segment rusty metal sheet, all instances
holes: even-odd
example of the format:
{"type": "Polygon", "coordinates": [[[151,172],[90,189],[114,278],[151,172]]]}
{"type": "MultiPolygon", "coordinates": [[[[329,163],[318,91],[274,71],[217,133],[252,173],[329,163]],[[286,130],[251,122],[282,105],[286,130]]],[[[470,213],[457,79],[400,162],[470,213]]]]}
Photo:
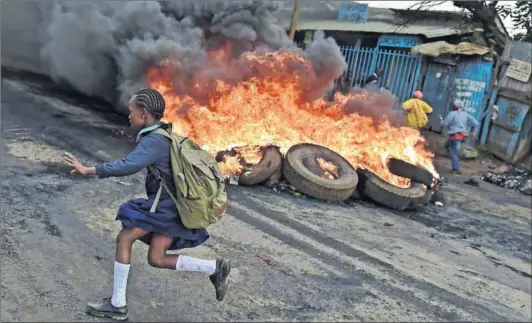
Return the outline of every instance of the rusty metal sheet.
{"type": "Polygon", "coordinates": [[[532,141],[532,121],[531,106],[499,95],[496,103],[498,107],[498,111],[497,118],[492,121],[487,143],[490,151],[500,158],[512,163],[516,162],[523,157],[529,152],[532,141]]]}
{"type": "MultiPolygon", "coordinates": [[[[503,61],[508,63],[513,59],[525,62],[532,63],[532,43],[513,41],[507,41],[502,57],[503,61]]],[[[530,97],[532,92],[532,78],[529,78],[528,82],[525,83],[507,76],[506,73],[509,67],[509,64],[505,64],[502,68],[501,73],[502,77],[499,81],[498,86],[499,90],[511,90],[517,92],[523,93],[526,97],[530,97]]]]}
{"type": "Polygon", "coordinates": [[[478,55],[483,56],[487,54],[493,54],[490,48],[486,46],[476,44],[467,42],[463,42],[456,45],[450,44],[444,41],[438,41],[436,42],[427,43],[414,46],[411,50],[411,54],[420,54],[433,57],[437,57],[443,54],[470,55],[478,55]]]}

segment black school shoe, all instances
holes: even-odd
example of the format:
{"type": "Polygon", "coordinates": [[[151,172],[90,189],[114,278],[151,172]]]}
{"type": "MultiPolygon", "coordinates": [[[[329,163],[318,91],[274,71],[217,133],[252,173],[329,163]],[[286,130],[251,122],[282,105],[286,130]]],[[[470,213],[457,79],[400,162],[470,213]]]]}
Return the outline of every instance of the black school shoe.
{"type": "Polygon", "coordinates": [[[216,297],[218,301],[222,301],[225,295],[227,289],[228,283],[227,279],[229,275],[231,270],[231,266],[230,261],[223,259],[218,259],[216,263],[216,269],[215,273],[209,276],[210,282],[214,285],[216,293],[216,297]]]}
{"type": "Polygon", "coordinates": [[[91,315],[99,317],[104,317],[122,321],[128,319],[128,310],[127,305],[122,307],[116,307],[111,304],[111,296],[100,301],[94,302],[89,302],[87,306],[86,312],[91,315]]]}

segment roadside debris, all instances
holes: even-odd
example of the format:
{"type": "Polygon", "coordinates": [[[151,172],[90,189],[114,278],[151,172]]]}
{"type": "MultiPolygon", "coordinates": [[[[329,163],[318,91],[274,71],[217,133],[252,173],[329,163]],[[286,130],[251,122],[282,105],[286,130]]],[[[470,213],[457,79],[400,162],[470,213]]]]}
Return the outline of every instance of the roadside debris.
{"type": "Polygon", "coordinates": [[[234,175],[232,176],[231,176],[229,180],[229,184],[232,185],[238,186],[239,182],[239,177],[238,175],[234,175]]]}
{"type": "Polygon", "coordinates": [[[285,181],[282,181],[273,186],[273,190],[278,193],[281,192],[289,192],[293,194],[295,194],[297,191],[294,186],[291,185],[285,181]]]}
{"type": "Polygon", "coordinates": [[[525,184],[521,186],[520,191],[522,193],[526,195],[532,195],[532,179],[528,179],[525,183],[525,184]]]}
{"type": "Polygon", "coordinates": [[[459,152],[459,157],[464,160],[475,159],[478,157],[478,151],[473,147],[469,145],[464,145],[462,146],[459,152]]]}
{"type": "Polygon", "coordinates": [[[515,169],[508,170],[501,173],[498,173],[490,171],[480,178],[487,182],[506,188],[514,190],[518,190],[522,193],[528,195],[532,195],[532,173],[526,170],[520,169],[515,168],[515,169]]]}
{"type": "Polygon", "coordinates": [[[464,184],[470,185],[475,187],[479,187],[479,183],[473,178],[471,178],[466,181],[464,181],[464,184]]]}

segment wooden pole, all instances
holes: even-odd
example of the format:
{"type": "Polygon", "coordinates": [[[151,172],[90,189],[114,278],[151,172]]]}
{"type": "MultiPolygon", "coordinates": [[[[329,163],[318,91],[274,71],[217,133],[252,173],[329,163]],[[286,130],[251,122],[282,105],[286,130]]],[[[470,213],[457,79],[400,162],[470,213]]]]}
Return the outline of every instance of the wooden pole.
{"type": "Polygon", "coordinates": [[[300,0],[294,0],[294,6],[291,18],[289,33],[289,37],[293,40],[294,39],[297,25],[297,23],[299,16],[300,4],[300,0]]]}

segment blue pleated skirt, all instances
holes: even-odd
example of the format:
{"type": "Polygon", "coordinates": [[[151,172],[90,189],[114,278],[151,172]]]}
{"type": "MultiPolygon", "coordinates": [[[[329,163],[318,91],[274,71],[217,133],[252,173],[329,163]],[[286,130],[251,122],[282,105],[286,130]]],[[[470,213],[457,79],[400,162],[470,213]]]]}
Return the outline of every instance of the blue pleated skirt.
{"type": "Polygon", "coordinates": [[[209,237],[209,233],[204,229],[188,229],[182,223],[174,203],[171,199],[164,200],[160,200],[154,213],[149,213],[154,202],[154,198],[147,199],[139,198],[123,203],[120,207],[116,219],[121,221],[123,228],[137,227],[152,233],[139,239],[143,242],[150,245],[153,233],[173,237],[173,241],[168,250],[174,250],[197,247],[206,241],[209,237]]]}

